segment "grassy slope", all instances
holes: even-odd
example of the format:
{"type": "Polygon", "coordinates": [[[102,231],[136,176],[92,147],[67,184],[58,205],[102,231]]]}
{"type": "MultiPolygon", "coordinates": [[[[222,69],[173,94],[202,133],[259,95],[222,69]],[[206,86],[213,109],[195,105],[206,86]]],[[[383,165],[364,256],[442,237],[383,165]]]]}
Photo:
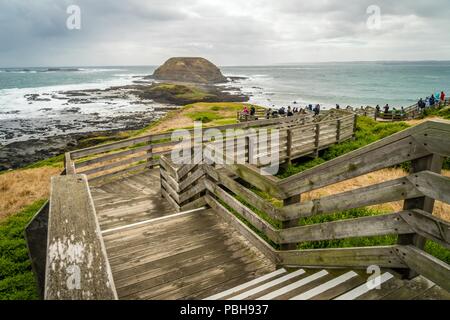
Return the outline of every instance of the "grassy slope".
{"type": "Polygon", "coordinates": [[[20,212],[0,223],[0,300],[29,300],[38,298],[36,284],[34,276],[31,270],[31,264],[28,256],[28,252],[24,236],[24,230],[27,224],[44,203],[44,200],[39,200],[24,209],[20,212]]]}

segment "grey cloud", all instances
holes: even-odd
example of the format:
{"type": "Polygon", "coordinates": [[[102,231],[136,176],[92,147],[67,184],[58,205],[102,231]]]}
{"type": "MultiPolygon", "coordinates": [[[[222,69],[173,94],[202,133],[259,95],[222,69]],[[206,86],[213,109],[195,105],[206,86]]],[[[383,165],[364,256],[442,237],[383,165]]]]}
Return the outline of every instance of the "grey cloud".
{"type": "Polygon", "coordinates": [[[173,55],[203,55],[219,64],[262,64],[324,60],[338,60],[403,59],[450,59],[449,45],[450,37],[445,31],[450,29],[450,5],[448,0],[401,0],[397,1],[379,0],[358,0],[349,1],[327,0],[304,1],[296,0],[230,0],[226,1],[198,0],[189,1],[181,0],[109,0],[0,0],[0,66],[67,65],[132,64],[158,64],[173,55]],[[71,4],[80,5],[82,13],[82,31],[70,31],[65,28],[66,8],[71,4]],[[382,13],[382,29],[375,31],[366,28],[367,15],[366,10],[369,5],[379,5],[382,13]]]}

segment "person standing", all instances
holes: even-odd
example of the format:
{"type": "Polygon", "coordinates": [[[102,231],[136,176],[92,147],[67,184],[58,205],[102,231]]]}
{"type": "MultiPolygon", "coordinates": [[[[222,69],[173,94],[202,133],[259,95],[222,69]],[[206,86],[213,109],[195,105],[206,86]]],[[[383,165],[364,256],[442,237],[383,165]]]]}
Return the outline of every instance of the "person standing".
{"type": "Polygon", "coordinates": [[[433,94],[432,94],[430,98],[430,107],[433,107],[434,106],[436,101],[435,102],[435,98],[433,94]]]}
{"type": "Polygon", "coordinates": [[[443,102],[445,102],[445,98],[446,96],[444,92],[442,90],[440,96],[440,101],[443,102]]]}
{"type": "Polygon", "coordinates": [[[321,105],[317,104],[314,109],[314,112],[315,116],[319,115],[320,113],[320,106],[321,105]]]}
{"type": "Polygon", "coordinates": [[[287,111],[287,116],[289,117],[293,116],[293,113],[291,107],[292,106],[288,106],[287,111]]]}

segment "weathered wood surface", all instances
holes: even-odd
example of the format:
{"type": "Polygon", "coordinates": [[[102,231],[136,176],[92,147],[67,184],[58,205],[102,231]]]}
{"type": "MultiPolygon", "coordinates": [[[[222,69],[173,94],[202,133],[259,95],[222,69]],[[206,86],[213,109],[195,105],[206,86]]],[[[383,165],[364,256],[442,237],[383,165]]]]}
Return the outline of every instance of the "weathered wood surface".
{"type": "Polygon", "coordinates": [[[31,263],[32,269],[36,278],[39,296],[44,299],[45,283],[46,261],[47,253],[48,218],[49,212],[49,202],[47,201],[36,214],[25,229],[25,238],[31,263]]]}
{"type": "Polygon", "coordinates": [[[277,230],[267,222],[263,219],[258,216],[252,211],[237,200],[220,187],[208,180],[205,180],[205,184],[208,191],[215,195],[222,201],[230,207],[236,212],[247,220],[250,224],[263,233],[271,240],[276,243],[280,243],[279,231],[277,230]]]}
{"type": "Polygon", "coordinates": [[[395,246],[388,246],[384,247],[345,248],[329,249],[315,249],[307,250],[285,251],[279,251],[278,254],[281,260],[282,265],[289,266],[299,266],[330,267],[344,267],[365,268],[369,265],[375,265],[386,268],[403,268],[407,266],[394,252],[395,246]]]}
{"type": "Polygon", "coordinates": [[[110,260],[118,294],[121,299],[195,299],[205,297],[221,290],[225,290],[233,286],[237,283],[242,283],[273,271],[275,266],[238,233],[214,213],[207,210],[175,217],[149,224],[108,234],[104,238],[110,260]]]}
{"type": "Polygon", "coordinates": [[[53,177],[51,185],[52,189],[49,208],[48,235],[45,290],[45,299],[49,300],[62,299],[92,299],[96,300],[109,299],[117,299],[114,283],[96,215],[96,213],[85,175],[72,175],[66,176],[53,177]]]}
{"type": "Polygon", "coordinates": [[[273,262],[278,262],[279,258],[273,248],[259,237],[258,235],[232,214],[221,204],[217,200],[211,196],[207,194],[205,198],[207,204],[230,225],[239,231],[240,234],[242,235],[251,243],[262,252],[273,262]]]}
{"type": "Polygon", "coordinates": [[[418,273],[418,274],[422,275],[448,291],[450,291],[450,266],[447,264],[414,246],[410,245],[406,246],[396,246],[395,251],[401,260],[402,259],[407,266],[418,273]]]}
{"type": "Polygon", "coordinates": [[[147,170],[140,174],[123,177],[114,181],[90,187],[96,209],[99,222],[102,230],[106,230],[144,221],[160,217],[174,213],[174,209],[167,202],[162,199],[159,186],[160,184],[159,169],[147,170]]]}
{"type": "Polygon", "coordinates": [[[66,173],[66,175],[72,175],[76,173],[75,164],[72,159],[70,153],[65,153],[65,160],[64,164],[66,173]]]}
{"type": "Polygon", "coordinates": [[[250,165],[237,165],[228,167],[245,180],[277,198],[283,199],[293,195],[310,191],[375,171],[408,161],[423,158],[435,152],[443,156],[448,156],[450,153],[446,137],[450,135],[449,121],[429,121],[403,131],[376,142],[311,169],[282,180],[260,176],[250,165]],[[439,132],[433,134],[430,132],[439,132]]]}
{"type": "Polygon", "coordinates": [[[395,201],[411,198],[416,198],[423,195],[407,177],[405,177],[349,191],[304,202],[286,206],[281,209],[279,214],[285,217],[285,219],[291,219],[319,215],[368,206],[395,201]]]}
{"type": "Polygon", "coordinates": [[[313,241],[331,240],[355,237],[367,237],[383,235],[400,234],[410,234],[415,232],[402,218],[399,213],[390,214],[346,220],[323,223],[290,228],[279,231],[280,243],[289,243],[313,241]]]}

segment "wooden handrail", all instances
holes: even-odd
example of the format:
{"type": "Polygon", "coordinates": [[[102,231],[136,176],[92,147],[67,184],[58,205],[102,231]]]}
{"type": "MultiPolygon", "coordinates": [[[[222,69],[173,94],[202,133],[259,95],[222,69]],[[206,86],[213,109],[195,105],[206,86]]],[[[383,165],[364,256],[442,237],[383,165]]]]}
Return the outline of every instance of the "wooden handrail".
{"type": "Polygon", "coordinates": [[[314,266],[365,266],[372,264],[392,268],[408,268],[426,276],[446,289],[449,285],[450,266],[425,253],[423,249],[423,242],[407,242],[411,237],[431,240],[450,249],[450,223],[431,215],[435,199],[450,204],[450,178],[439,175],[443,156],[450,156],[450,121],[431,121],[401,132],[302,173],[286,179],[262,176],[257,167],[249,165],[226,165],[219,168],[204,163],[203,170],[207,178],[204,182],[207,191],[205,201],[222,216],[231,221],[253,241],[260,238],[256,234],[235,221],[235,215],[240,216],[269,241],[282,248],[304,242],[388,235],[398,235],[402,241],[397,245],[382,247],[315,250],[278,250],[259,245],[283,265],[314,266]],[[342,181],[358,175],[372,172],[380,168],[402,163],[413,159],[411,174],[404,177],[305,202],[293,201],[282,207],[275,206],[237,181],[235,176],[282,200],[297,194],[342,181]],[[297,226],[298,218],[320,215],[394,201],[405,200],[405,209],[399,212],[317,224],[297,226]],[[437,270],[436,274],[421,267],[420,262],[437,270]],[[363,165],[349,170],[348,165],[359,163],[363,165]],[[430,199],[421,207],[419,199],[430,199]],[[297,222],[293,224],[283,224],[281,228],[279,222],[297,222]],[[347,169],[340,173],[340,168],[347,169]]]}
{"type": "Polygon", "coordinates": [[[49,205],[47,255],[45,285],[45,300],[95,300],[118,299],[111,271],[96,214],[94,205],[85,175],[67,175],[52,178],[51,187],[51,193],[49,205]]]}

